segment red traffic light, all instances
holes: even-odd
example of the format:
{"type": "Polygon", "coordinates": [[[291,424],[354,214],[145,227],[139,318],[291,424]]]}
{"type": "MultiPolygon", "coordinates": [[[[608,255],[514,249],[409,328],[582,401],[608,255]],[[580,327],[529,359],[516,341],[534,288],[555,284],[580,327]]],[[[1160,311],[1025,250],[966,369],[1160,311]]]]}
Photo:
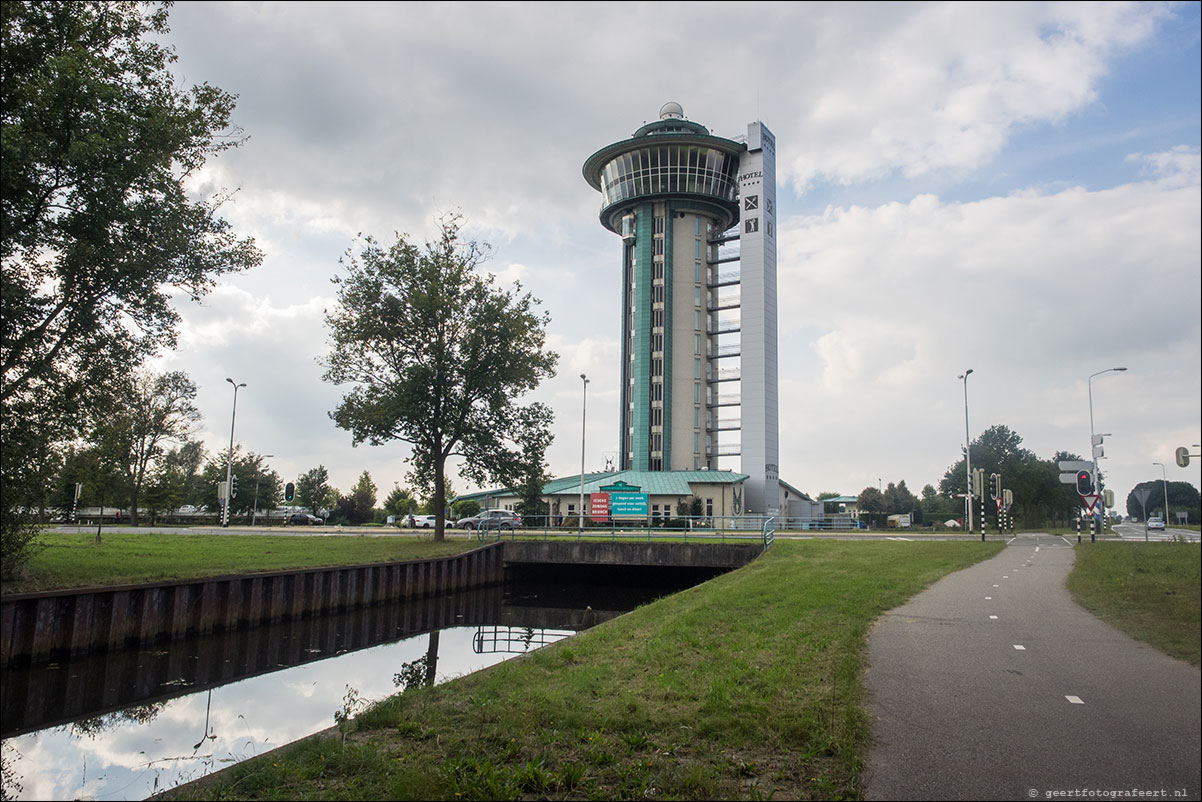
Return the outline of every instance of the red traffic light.
{"type": "Polygon", "coordinates": [[[1078,494],[1083,496],[1092,494],[1094,489],[1094,484],[1092,474],[1088,471],[1077,471],[1076,480],[1078,494]]]}

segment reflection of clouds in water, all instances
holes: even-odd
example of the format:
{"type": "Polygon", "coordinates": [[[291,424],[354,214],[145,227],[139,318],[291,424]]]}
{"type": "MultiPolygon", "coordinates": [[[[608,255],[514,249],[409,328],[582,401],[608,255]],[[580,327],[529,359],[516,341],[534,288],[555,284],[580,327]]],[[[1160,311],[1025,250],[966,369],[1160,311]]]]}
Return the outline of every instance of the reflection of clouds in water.
{"type": "MultiPolygon", "coordinates": [[[[214,688],[208,713],[209,733],[204,733],[209,690],[166,701],[154,717],[142,725],[113,715],[94,736],[73,734],[69,727],[58,727],[5,740],[20,754],[12,761],[23,788],[17,799],[142,799],[154,793],[197,778],[334,725],[334,717],[349,684],[363,699],[378,700],[398,692],[391,679],[403,664],[426,656],[430,635],[422,634],[400,641],[345,654],[214,688]],[[195,749],[197,742],[207,734],[215,735],[195,749]]],[[[477,627],[459,627],[440,631],[437,683],[481,669],[513,655],[474,653],[472,644],[477,627]]]]}

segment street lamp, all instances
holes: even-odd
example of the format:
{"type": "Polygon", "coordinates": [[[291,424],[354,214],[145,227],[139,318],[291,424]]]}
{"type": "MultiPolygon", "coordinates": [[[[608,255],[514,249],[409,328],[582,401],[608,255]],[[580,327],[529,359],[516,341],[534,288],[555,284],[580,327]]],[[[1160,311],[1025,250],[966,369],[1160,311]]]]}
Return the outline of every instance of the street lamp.
{"type": "MultiPolygon", "coordinates": [[[[1167,484],[1167,475],[1164,464],[1158,462],[1154,462],[1153,465],[1159,465],[1162,469],[1162,477],[1164,489],[1165,508],[1164,513],[1164,521],[1167,529],[1169,516],[1168,515],[1169,509],[1168,505],[1167,484]]],[[[1145,518],[1145,526],[1147,525],[1145,518]]]]}
{"type": "Polygon", "coordinates": [[[967,525],[966,531],[971,532],[973,527],[972,514],[972,484],[968,409],[967,386],[967,379],[974,369],[968,369],[957,378],[963,380],[964,390],[965,422],[966,440],[966,507],[967,513],[966,517],[967,525]]]}
{"type": "Polygon", "coordinates": [[[582,444],[581,461],[580,490],[578,514],[578,538],[582,536],[583,529],[584,503],[585,461],[585,435],[587,400],[587,385],[590,381],[583,372],[580,376],[582,380],[583,397],[582,404],[582,444]]]}
{"type": "MultiPolygon", "coordinates": [[[[1095,435],[1092,402],[1092,378],[1111,372],[1125,372],[1127,367],[1114,367],[1091,374],[1087,381],[1089,396],[1090,424],[1091,438],[1091,456],[1095,489],[1101,496],[1100,483],[1098,476],[1097,445],[1095,435]]],[[[1102,520],[1105,520],[1106,514],[1105,502],[1101,501],[1102,520]]]]}
{"type": "Polygon", "coordinates": [[[236,403],[238,388],[247,386],[246,383],[235,383],[231,378],[227,377],[226,381],[233,385],[234,389],[233,401],[231,417],[231,428],[229,458],[227,464],[227,474],[225,490],[225,501],[222,526],[228,528],[230,507],[231,500],[230,496],[232,469],[232,463],[234,443],[234,429],[236,413],[236,403]]]}
{"type": "Polygon", "coordinates": [[[274,457],[275,455],[268,454],[266,455],[260,455],[259,459],[256,462],[256,479],[254,505],[252,512],[252,528],[255,524],[257,519],[257,500],[259,484],[261,473],[261,460],[274,457]]]}

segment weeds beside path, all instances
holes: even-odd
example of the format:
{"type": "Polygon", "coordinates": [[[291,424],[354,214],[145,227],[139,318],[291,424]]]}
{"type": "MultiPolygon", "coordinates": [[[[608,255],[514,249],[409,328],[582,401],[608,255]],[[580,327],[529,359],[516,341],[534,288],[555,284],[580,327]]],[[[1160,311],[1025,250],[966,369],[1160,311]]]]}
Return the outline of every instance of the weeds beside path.
{"type": "Polygon", "coordinates": [[[751,565],[644,607],[530,655],[436,687],[415,689],[378,703],[348,724],[344,738],[315,738],[275,751],[173,793],[174,798],[275,799],[614,799],[859,798],[869,730],[861,680],[865,635],[873,620],[945,574],[997,553],[1001,543],[782,541],[751,565]]]}

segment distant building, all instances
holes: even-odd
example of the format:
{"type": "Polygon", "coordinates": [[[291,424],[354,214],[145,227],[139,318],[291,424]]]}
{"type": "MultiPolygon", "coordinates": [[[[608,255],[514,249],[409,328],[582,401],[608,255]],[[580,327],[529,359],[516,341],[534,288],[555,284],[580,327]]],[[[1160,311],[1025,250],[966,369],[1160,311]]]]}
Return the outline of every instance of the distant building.
{"type": "MultiPolygon", "coordinates": [[[[679,505],[697,497],[702,503],[702,515],[725,517],[739,515],[747,476],[729,471],[648,471],[620,470],[585,474],[583,489],[587,517],[591,498],[594,493],[612,492],[611,487],[647,495],[646,510],[639,518],[676,518],[679,505]]],[[[580,475],[554,479],[543,487],[542,499],[547,503],[551,518],[572,518],[578,515],[581,487],[580,475]]],[[[520,498],[510,489],[500,489],[460,496],[455,500],[474,499],[487,509],[515,509],[520,498]]]]}
{"type": "MultiPolygon", "coordinates": [[[[701,502],[701,514],[708,517],[730,518],[747,516],[743,502],[748,475],[725,470],[669,471],[619,470],[585,474],[583,487],[586,516],[591,515],[591,499],[594,494],[626,491],[647,494],[646,509],[635,517],[639,519],[676,518],[680,507],[695,498],[701,502]]],[[[778,485],[778,528],[808,529],[824,519],[824,502],[816,502],[803,492],[782,481],[778,485]]],[[[541,498],[547,503],[551,520],[576,517],[580,503],[581,483],[579,474],[552,480],[544,486],[541,498]]],[[[502,488],[457,496],[455,501],[474,500],[484,509],[516,510],[520,499],[512,489],[502,488]]],[[[840,519],[849,516],[829,513],[825,517],[840,519]]],[[[761,514],[753,513],[757,521],[761,514]]]]}

